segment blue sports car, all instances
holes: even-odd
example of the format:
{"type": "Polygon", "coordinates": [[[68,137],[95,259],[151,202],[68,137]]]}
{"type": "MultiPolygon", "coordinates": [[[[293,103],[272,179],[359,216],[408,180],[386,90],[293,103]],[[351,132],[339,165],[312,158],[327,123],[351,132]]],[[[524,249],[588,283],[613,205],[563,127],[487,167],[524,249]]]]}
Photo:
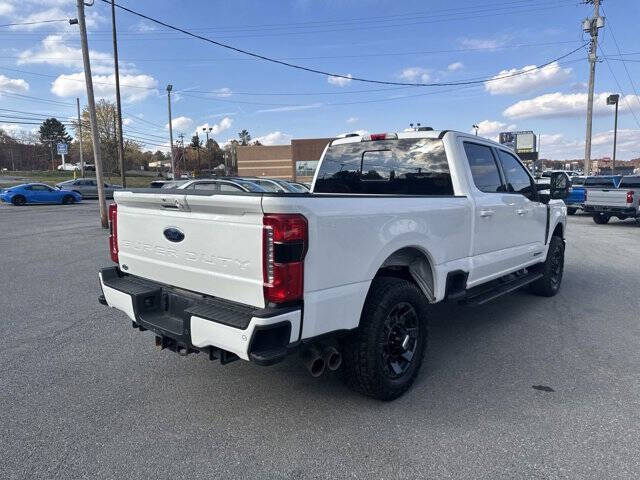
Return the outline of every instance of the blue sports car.
{"type": "Polygon", "coordinates": [[[45,184],[37,183],[28,183],[0,190],[0,200],[6,203],[11,203],[17,206],[28,204],[73,204],[82,200],[82,195],[74,191],[55,189],[45,184]]]}

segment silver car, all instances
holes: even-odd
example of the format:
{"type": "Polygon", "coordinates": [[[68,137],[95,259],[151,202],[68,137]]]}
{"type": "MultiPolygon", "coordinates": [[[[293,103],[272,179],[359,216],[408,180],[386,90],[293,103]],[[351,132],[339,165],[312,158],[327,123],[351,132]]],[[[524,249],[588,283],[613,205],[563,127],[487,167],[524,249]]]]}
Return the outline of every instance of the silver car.
{"type": "MultiPolygon", "coordinates": [[[[56,188],[63,189],[74,191],[81,194],[83,198],[97,198],[98,194],[97,183],[96,179],[85,178],[83,179],[70,180],[62,182],[56,184],[56,188]]],[[[105,183],[104,186],[105,198],[113,198],[113,194],[114,190],[121,189],[120,185],[109,184],[105,183]]]]}

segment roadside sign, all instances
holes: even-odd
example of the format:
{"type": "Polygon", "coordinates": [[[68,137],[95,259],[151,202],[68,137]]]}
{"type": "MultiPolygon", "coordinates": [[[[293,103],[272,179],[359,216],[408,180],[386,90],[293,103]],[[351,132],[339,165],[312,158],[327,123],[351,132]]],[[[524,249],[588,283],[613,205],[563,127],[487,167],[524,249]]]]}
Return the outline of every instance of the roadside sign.
{"type": "Polygon", "coordinates": [[[60,155],[64,155],[68,154],[68,145],[65,143],[57,143],[57,154],[60,155]]]}

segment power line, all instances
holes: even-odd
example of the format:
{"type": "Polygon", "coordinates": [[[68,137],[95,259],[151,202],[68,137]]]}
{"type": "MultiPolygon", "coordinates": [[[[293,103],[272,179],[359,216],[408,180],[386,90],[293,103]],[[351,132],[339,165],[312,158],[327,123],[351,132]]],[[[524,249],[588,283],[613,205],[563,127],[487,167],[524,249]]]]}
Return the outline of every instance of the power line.
{"type": "MultiPolygon", "coordinates": [[[[494,81],[503,79],[528,73],[537,69],[543,68],[553,62],[558,61],[567,57],[583,48],[587,44],[584,44],[568,53],[543,64],[533,69],[522,72],[517,72],[511,75],[503,76],[497,79],[487,79],[478,81],[466,82],[444,82],[422,83],[396,82],[363,78],[364,77],[354,77],[342,74],[332,73],[287,62],[249,51],[199,35],[156,19],[118,4],[114,4],[119,8],[134,15],[173,30],[181,32],[187,35],[232,51],[291,68],[331,77],[342,78],[362,82],[389,85],[408,86],[443,86],[464,85],[474,83],[482,83],[486,81],[494,81]]],[[[101,0],[106,3],[111,3],[107,0],[101,0]]]]}
{"type": "MultiPolygon", "coordinates": [[[[636,115],[635,111],[632,109],[628,99],[623,90],[618,80],[604,51],[600,44],[600,48],[603,53],[603,57],[612,76],[614,80],[617,85],[621,95],[627,107],[632,114],[638,127],[640,127],[640,121],[636,115]]],[[[636,94],[636,98],[640,99],[636,94]]]]}
{"type": "MultiPolygon", "coordinates": [[[[629,71],[625,61],[621,55],[621,51],[613,31],[611,23],[609,19],[609,32],[614,41],[614,43],[622,61],[623,65],[631,86],[633,91],[638,99],[638,93],[631,75],[629,71]]],[[[606,12],[603,11],[606,17],[606,12]]],[[[638,120],[636,117],[636,121],[638,120]]],[[[635,118],[635,112],[634,115],[635,118]]]]}
{"type": "Polygon", "coordinates": [[[12,23],[4,24],[0,24],[0,28],[1,27],[22,26],[31,25],[43,24],[59,22],[68,22],[69,19],[53,19],[51,20],[34,21],[28,22],[12,23]]]}
{"type": "Polygon", "coordinates": [[[13,92],[4,90],[0,90],[0,94],[12,97],[16,97],[30,101],[37,101],[43,103],[49,103],[58,105],[67,106],[72,105],[71,103],[54,100],[47,99],[43,98],[20,94],[13,92]]]}
{"type": "MultiPolygon", "coordinates": [[[[546,42],[528,43],[475,47],[452,49],[430,50],[395,52],[381,52],[371,53],[361,52],[352,54],[338,55],[304,56],[281,57],[280,60],[314,60],[360,58],[377,57],[423,55],[457,53],[485,51],[493,51],[519,48],[548,46],[579,43],[579,40],[565,40],[567,41],[546,42]]],[[[132,58],[122,59],[123,62],[157,62],[162,63],[191,62],[197,61],[191,58],[179,57],[181,58],[158,58],[154,59],[146,58],[132,58]]],[[[257,59],[251,58],[238,57],[228,58],[198,58],[197,62],[249,61],[254,61],[257,59]]],[[[24,57],[18,56],[0,56],[0,59],[21,59],[24,57]]],[[[39,60],[60,60],[56,57],[38,57],[39,60]]],[[[637,55],[638,53],[622,54],[625,55],[637,55]]]]}

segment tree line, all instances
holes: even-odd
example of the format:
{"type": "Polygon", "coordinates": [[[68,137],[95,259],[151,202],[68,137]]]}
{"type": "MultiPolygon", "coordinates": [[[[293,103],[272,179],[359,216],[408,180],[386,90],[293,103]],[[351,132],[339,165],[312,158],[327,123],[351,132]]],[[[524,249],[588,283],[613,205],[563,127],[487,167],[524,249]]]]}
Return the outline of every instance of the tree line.
{"type": "MultiPolygon", "coordinates": [[[[67,143],[68,147],[67,163],[80,163],[80,137],[82,137],[82,151],[84,164],[93,164],[93,147],[88,106],[81,112],[80,123],[76,120],[71,120],[70,125],[75,136],[71,138],[64,123],[55,118],[48,118],[40,126],[37,132],[23,132],[11,135],[0,129],[0,170],[55,170],[61,163],[61,158],[56,152],[56,143],[67,143]]],[[[182,171],[218,170],[232,162],[226,161],[235,154],[235,146],[260,145],[258,141],[251,142],[251,135],[244,128],[238,135],[238,140],[233,140],[226,145],[224,149],[212,138],[204,139],[196,133],[188,144],[180,140],[174,142],[174,151],[176,155],[176,168],[182,171]]],[[[149,164],[169,164],[170,156],[163,140],[164,132],[156,134],[129,132],[125,126],[124,151],[125,170],[144,170],[149,168],[149,164]],[[146,148],[153,143],[157,144],[154,150],[146,148]]],[[[114,173],[119,173],[117,149],[116,112],[115,103],[102,99],[96,103],[97,126],[104,171],[114,173]]]]}

